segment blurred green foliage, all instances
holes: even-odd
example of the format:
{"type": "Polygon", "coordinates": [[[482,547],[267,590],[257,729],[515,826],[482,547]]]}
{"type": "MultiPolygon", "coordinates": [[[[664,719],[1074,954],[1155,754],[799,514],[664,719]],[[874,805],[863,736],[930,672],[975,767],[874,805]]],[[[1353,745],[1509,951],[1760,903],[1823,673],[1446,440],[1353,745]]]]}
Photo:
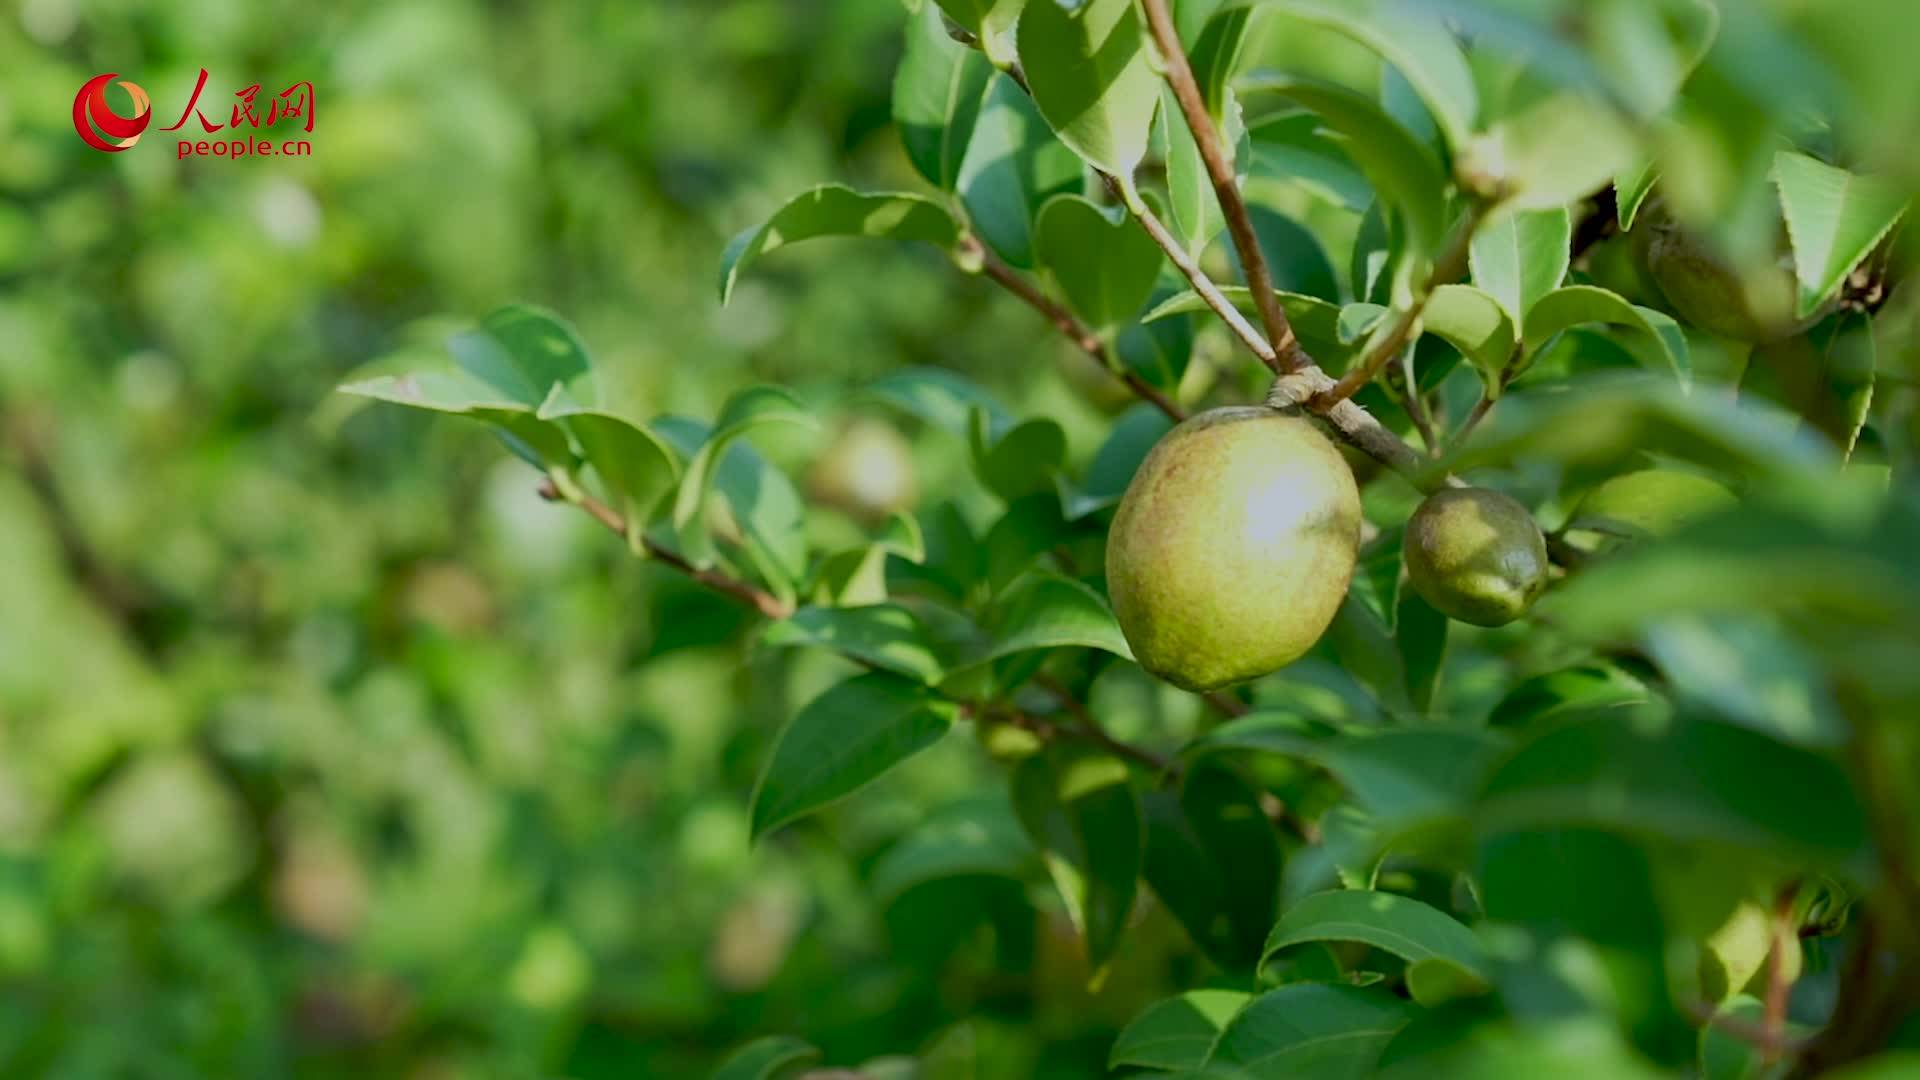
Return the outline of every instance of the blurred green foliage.
{"type": "MultiPolygon", "coordinates": [[[[1253,1057],[1276,1015],[1306,1035],[1405,1022],[1387,1055],[1413,1076],[1456,1048],[1529,1076],[1571,1060],[1611,1075],[1697,1057],[1661,964],[1671,941],[1701,939],[1789,855],[1841,877],[1803,881],[1809,941],[1790,1019],[1818,1023],[1841,991],[1836,939],[1867,856],[1842,714],[1901,715],[1914,702],[1912,584],[1913,357],[1895,303],[1855,478],[1889,464],[1905,486],[1832,483],[1833,454],[1779,418],[1624,383],[1512,402],[1457,462],[1599,551],[1618,539],[1578,518],[1579,495],[1633,451],[1672,452],[1780,495],[1650,558],[1610,562],[1554,598],[1562,632],[1456,633],[1399,591],[1396,537],[1415,495],[1391,477],[1368,492],[1387,537],[1320,651],[1248,695],[1268,712],[1214,727],[1195,698],[1063,648],[1050,661],[1115,735],[1217,755],[1133,804],[1129,772],[1107,769],[1099,791],[1049,790],[1051,751],[1014,769],[1017,812],[996,762],[1034,749],[1012,725],[940,742],[850,799],[752,844],[756,782],[784,725],[858,667],[814,648],[758,648],[756,621],[535,494],[536,477],[481,428],[329,396],[334,385],[402,369],[504,303],[563,311],[592,349],[601,397],[642,414],[713,418],[743,386],[784,384],[821,424],[755,431],[755,447],[798,477],[849,424],[850,392],[909,365],[963,371],[1026,424],[972,469],[964,438],[908,421],[914,484],[805,521],[815,550],[845,547],[916,489],[925,559],[891,564],[910,592],[966,605],[1044,558],[1072,578],[1098,563],[1099,520],[1160,425],[1117,404],[1050,328],[925,246],[811,244],[757,263],[722,309],[714,282],[725,242],[819,181],[923,191],[890,103],[907,15],[893,0],[358,4],[19,0],[0,17],[0,883],[0,1073],[69,1076],[699,1076],[751,1038],[801,1034],[828,1061],[937,1076],[1078,1076],[1185,1061],[1137,1054],[1155,1025],[1253,1057]],[[105,70],[141,82],[164,121],[205,67],[211,93],[310,79],[318,97],[312,160],[175,161],[166,137],[108,156],[73,137],[72,93],[105,70]],[[1020,828],[1098,830],[1097,794],[1147,843],[1140,902],[1129,873],[1100,979],[1020,828]],[[1334,883],[1363,930],[1328,936],[1300,897],[1334,883]],[[1280,844],[1257,812],[1277,797],[1315,842],[1280,844]],[[1237,1012],[1260,975],[1234,966],[1250,949],[1285,985],[1237,1012]],[[1795,589],[1810,552],[1849,572],[1795,589]],[[1395,919],[1445,947],[1421,952],[1393,937],[1395,919]],[[1533,929],[1474,937],[1449,917],[1533,929]],[[1440,641],[1384,638],[1379,614],[1440,641]],[[1356,866],[1408,836],[1411,859],[1356,866]],[[1425,1011],[1363,985],[1389,979],[1425,1011]],[[1061,544],[1020,550],[1029,526],[1061,544]]],[[[1732,4],[1668,126],[1640,133],[1663,163],[1661,204],[1749,264],[1771,259],[1774,154],[1781,140],[1914,189],[1920,77],[1904,0],[1825,3],[1732,4]]],[[[1679,329],[1613,235],[1576,272],[1652,308],[1575,293],[1477,353],[1464,314],[1435,306],[1418,378],[1449,425],[1488,387],[1518,391],[1641,359],[1712,388],[1739,380],[1745,351],[1679,329]]],[[[1261,240],[1334,354],[1380,321],[1406,241],[1345,153],[1280,109],[1257,117],[1261,240]]],[[[1687,5],[1649,38],[1633,1],[1436,3],[1494,59],[1472,72],[1492,119],[1517,81],[1501,49],[1549,86],[1579,85],[1625,113],[1654,112],[1689,63],[1687,5]]],[[[1570,167],[1536,124],[1490,158],[1359,43],[1310,20],[1251,42],[1247,62],[1363,88],[1411,132],[1409,198],[1440,232],[1444,178],[1506,165],[1550,208],[1605,180],[1606,131],[1553,112],[1543,130],[1592,137],[1570,167]]],[[[1179,319],[1126,328],[1114,351],[1184,401],[1256,398],[1265,380],[1214,332],[1179,319]]],[[[1540,283],[1476,250],[1473,279],[1511,309],[1567,277],[1564,259],[1540,283]]],[[[1162,129],[1147,182],[1184,230],[1198,224],[1162,129]]],[[[1034,247],[1056,273],[1103,224],[1074,207],[1034,247]]],[[[1905,728],[1879,729],[1895,788],[1918,775],[1905,728]]],[[[1563,251],[1568,218],[1507,227],[1563,251]]],[[[1752,1047],[1731,1039],[1697,1056],[1751,1071],[1752,1047]]],[[[1756,361],[1752,395],[1801,404],[1756,361]]],[[[1852,398],[1822,431],[1858,435],[1852,398]]],[[[748,1047],[776,1064],[801,1051],[778,1040],[748,1047]]],[[[1056,159],[1036,195],[1074,186],[1056,159]]],[[[1096,594],[1052,577],[1030,590],[1096,594]]]]}

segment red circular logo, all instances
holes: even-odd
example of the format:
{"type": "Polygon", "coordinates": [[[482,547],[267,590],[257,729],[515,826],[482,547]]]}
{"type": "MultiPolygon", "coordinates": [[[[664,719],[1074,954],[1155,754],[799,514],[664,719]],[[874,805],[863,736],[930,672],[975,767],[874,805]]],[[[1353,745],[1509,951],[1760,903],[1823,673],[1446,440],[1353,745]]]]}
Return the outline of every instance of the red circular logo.
{"type": "Polygon", "coordinates": [[[134,115],[126,117],[119,116],[106,101],[106,89],[118,73],[108,73],[95,76],[82,86],[74,101],[73,116],[77,132],[88,145],[100,151],[117,152],[134,146],[150,122],[151,110],[148,95],[139,85],[123,79],[120,84],[133,101],[134,115]]]}

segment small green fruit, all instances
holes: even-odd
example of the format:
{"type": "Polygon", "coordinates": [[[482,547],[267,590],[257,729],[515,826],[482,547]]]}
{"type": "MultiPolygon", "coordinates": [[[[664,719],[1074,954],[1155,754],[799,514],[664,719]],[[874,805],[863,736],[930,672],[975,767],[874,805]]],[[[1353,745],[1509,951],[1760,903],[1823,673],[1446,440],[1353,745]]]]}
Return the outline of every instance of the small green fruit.
{"type": "Polygon", "coordinates": [[[1648,469],[1612,477],[1595,488],[1582,499],[1569,523],[1569,529],[1629,538],[1667,535],[1696,520],[1724,510],[1737,503],[1734,493],[1716,481],[1694,473],[1667,469],[1648,469]]]}
{"type": "Polygon", "coordinates": [[[1227,407],[1201,413],[1175,427],[1148,453],[1122,499],[1108,538],[1106,572],[1115,615],[1140,664],[1155,675],[1188,690],[1210,690],[1271,673],[1301,657],[1321,637],[1343,600],[1355,567],[1362,518],[1358,488],[1342,456],[1309,420],[1263,407],[1227,407]]]}
{"type": "Polygon", "coordinates": [[[1774,264],[1743,268],[1732,265],[1708,240],[1663,213],[1655,212],[1635,231],[1644,267],[1675,312],[1688,322],[1719,337],[1754,343],[1773,342],[1803,330],[1819,317],[1799,318],[1796,312],[1798,289],[1790,258],[1784,256],[1774,264]]]}
{"type": "Polygon", "coordinates": [[[1409,519],[1403,555],[1411,584],[1434,608],[1459,621],[1490,627],[1503,625],[1523,615],[1548,583],[1548,561],[1544,537],[1526,508],[1508,496],[1482,488],[1444,489],[1427,498],[1409,519]]]}
{"type": "Polygon", "coordinates": [[[867,522],[884,521],[890,513],[910,508],[918,496],[910,445],[898,432],[885,423],[861,417],[850,422],[808,473],[808,490],[814,498],[867,522]]]}

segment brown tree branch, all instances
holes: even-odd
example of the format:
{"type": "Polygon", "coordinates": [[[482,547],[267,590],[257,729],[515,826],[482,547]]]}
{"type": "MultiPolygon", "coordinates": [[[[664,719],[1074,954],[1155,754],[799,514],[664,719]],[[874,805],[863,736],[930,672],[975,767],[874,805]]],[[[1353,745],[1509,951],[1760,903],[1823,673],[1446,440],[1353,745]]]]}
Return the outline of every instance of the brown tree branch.
{"type": "Polygon", "coordinates": [[[1074,727],[1064,728],[1043,719],[1022,714],[1028,721],[1052,725],[1055,731],[1084,738],[1116,755],[1143,765],[1158,773],[1170,774],[1179,771],[1179,761],[1114,738],[1102,729],[1082,702],[1063,684],[1045,672],[1035,675],[1034,681],[1054,696],[1075,722],[1074,727]]]}
{"type": "MultiPolygon", "coordinates": [[[[716,570],[697,568],[682,556],[642,536],[641,543],[651,558],[685,575],[700,584],[751,606],[770,619],[784,619],[793,613],[792,606],[759,587],[716,570]]],[[[551,479],[544,479],[538,489],[539,496],[550,501],[568,502],[579,507],[611,531],[624,538],[627,534],[627,523],[619,512],[584,492],[570,499],[551,479]]]]}
{"type": "Polygon", "coordinates": [[[973,237],[964,239],[969,257],[978,258],[984,275],[1043,315],[1073,343],[1138,397],[1151,404],[1176,423],[1187,418],[1187,411],[1158,389],[1114,362],[1106,345],[1094,331],[1081,322],[1070,312],[1047,296],[973,237]]]}
{"type": "Polygon", "coordinates": [[[1798,928],[1792,922],[1795,901],[1799,891],[1799,883],[1795,881],[1782,888],[1777,898],[1770,922],[1772,941],[1767,960],[1767,978],[1763,1008],[1762,1030],[1765,1036],[1762,1051],[1762,1063],[1768,1067],[1776,1062],[1785,1043],[1786,1012],[1791,981],[1786,969],[1785,953],[1788,948],[1798,946],[1798,928]]]}
{"type": "Polygon", "coordinates": [[[1456,230],[1447,250],[1435,264],[1422,287],[1385,336],[1378,339],[1361,361],[1354,364],[1332,388],[1315,397],[1311,403],[1317,410],[1351,396],[1369,383],[1409,342],[1438,285],[1458,281],[1467,271],[1472,238],[1489,204],[1477,200],[1456,230]]]}
{"type": "Polygon", "coordinates": [[[1141,0],[1149,29],[1163,59],[1166,79],[1178,103],[1211,182],[1277,363],[1276,372],[1296,372],[1313,363],[1300,345],[1274,290],[1273,280],[1235,174],[1175,28],[1166,0],[1141,0]]]}

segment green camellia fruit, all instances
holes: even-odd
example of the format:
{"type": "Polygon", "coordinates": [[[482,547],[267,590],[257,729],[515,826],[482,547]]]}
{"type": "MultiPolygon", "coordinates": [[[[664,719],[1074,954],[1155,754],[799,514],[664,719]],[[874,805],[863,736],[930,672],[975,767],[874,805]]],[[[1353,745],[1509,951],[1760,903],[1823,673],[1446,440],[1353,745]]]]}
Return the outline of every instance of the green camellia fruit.
{"type": "Polygon", "coordinates": [[[1688,322],[1719,337],[1754,343],[1773,342],[1803,330],[1819,317],[1801,318],[1796,315],[1798,288],[1790,257],[1783,256],[1771,265],[1734,267],[1706,238],[1680,224],[1669,215],[1655,211],[1634,231],[1643,265],[1675,312],[1688,322]]]}
{"type": "Polygon", "coordinates": [[[1309,419],[1263,407],[1226,407],[1199,414],[1175,427],[1147,455],[1124,495],[1108,538],[1106,572],[1116,618],[1138,661],[1149,671],[1187,690],[1210,690],[1267,674],[1297,660],[1321,637],[1343,600],[1355,567],[1362,517],[1357,485],[1342,456],[1309,419]]]}
{"type": "Polygon", "coordinates": [[[1544,537],[1526,508],[1506,495],[1478,488],[1444,489],[1427,498],[1408,521],[1403,555],[1411,584],[1433,607],[1455,620],[1488,627],[1504,625],[1525,613],[1548,582],[1548,561],[1544,537]]]}
{"type": "Polygon", "coordinates": [[[910,444],[888,424],[861,417],[850,422],[826,452],[815,463],[808,475],[808,490],[815,499],[842,510],[865,522],[884,521],[891,513],[911,507],[918,495],[910,444]]]}
{"type": "Polygon", "coordinates": [[[1694,473],[1668,469],[1648,469],[1612,477],[1595,488],[1582,499],[1569,522],[1569,529],[1622,538],[1666,535],[1698,519],[1725,510],[1738,502],[1734,493],[1717,481],[1694,473]]]}

